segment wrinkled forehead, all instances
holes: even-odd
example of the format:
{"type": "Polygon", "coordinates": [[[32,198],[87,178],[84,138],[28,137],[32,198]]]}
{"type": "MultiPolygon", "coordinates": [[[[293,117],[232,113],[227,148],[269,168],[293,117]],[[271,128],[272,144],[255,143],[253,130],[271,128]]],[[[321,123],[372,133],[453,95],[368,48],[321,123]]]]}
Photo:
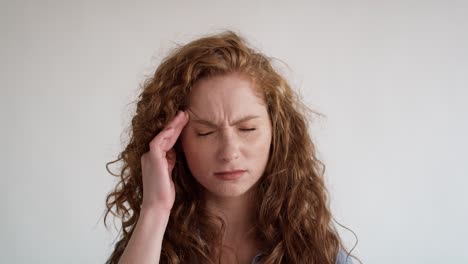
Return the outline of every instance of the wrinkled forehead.
{"type": "Polygon", "coordinates": [[[264,94],[263,90],[256,85],[254,81],[240,74],[229,74],[205,78],[199,80],[194,84],[188,97],[187,106],[191,108],[206,107],[232,106],[241,107],[245,107],[257,105],[265,106],[264,94]]]}

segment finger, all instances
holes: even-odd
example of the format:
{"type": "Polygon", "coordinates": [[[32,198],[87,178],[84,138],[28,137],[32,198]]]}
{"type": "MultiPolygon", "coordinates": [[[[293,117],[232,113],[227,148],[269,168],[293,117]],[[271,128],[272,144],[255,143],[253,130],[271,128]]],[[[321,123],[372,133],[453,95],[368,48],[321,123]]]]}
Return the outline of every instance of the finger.
{"type": "Polygon", "coordinates": [[[185,112],[181,112],[183,113],[182,115],[178,117],[177,121],[174,126],[174,132],[176,139],[180,134],[185,126],[187,125],[189,121],[189,117],[187,113],[185,112]]]}
{"type": "Polygon", "coordinates": [[[182,117],[183,118],[185,115],[186,114],[182,111],[178,111],[178,112],[174,118],[166,125],[166,128],[175,127],[180,123],[182,117]]]}
{"type": "Polygon", "coordinates": [[[172,148],[180,135],[183,129],[188,122],[189,117],[184,112],[182,117],[179,116],[175,125],[174,123],[174,129],[172,133],[162,142],[162,147],[164,151],[167,151],[172,148]]]}
{"type": "Polygon", "coordinates": [[[150,148],[161,147],[162,151],[166,152],[173,147],[183,128],[188,122],[188,115],[181,110],[172,121],[150,142],[150,148]]]}
{"type": "Polygon", "coordinates": [[[158,133],[158,134],[149,144],[151,150],[159,148],[163,147],[162,146],[164,141],[171,137],[172,134],[174,130],[173,126],[169,128],[167,128],[158,133]]]}

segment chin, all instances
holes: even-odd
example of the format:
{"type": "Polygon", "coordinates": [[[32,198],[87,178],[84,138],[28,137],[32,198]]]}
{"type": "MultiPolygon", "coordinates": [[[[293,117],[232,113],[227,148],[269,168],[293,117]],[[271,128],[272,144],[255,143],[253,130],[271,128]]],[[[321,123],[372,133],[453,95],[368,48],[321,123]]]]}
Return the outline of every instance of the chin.
{"type": "Polygon", "coordinates": [[[206,188],[206,191],[212,195],[216,197],[223,198],[232,198],[239,197],[243,196],[250,191],[252,186],[217,186],[217,188],[206,188]]]}

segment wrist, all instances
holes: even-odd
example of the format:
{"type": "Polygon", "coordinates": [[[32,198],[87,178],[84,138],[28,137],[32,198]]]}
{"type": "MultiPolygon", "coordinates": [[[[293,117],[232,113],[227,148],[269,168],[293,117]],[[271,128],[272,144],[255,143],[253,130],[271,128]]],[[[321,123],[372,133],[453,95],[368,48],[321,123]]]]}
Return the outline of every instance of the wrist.
{"type": "Polygon", "coordinates": [[[144,206],[144,204],[141,208],[140,215],[140,217],[144,216],[151,217],[163,217],[168,218],[170,214],[171,210],[170,208],[166,208],[162,206],[155,205],[149,206],[144,206]]]}

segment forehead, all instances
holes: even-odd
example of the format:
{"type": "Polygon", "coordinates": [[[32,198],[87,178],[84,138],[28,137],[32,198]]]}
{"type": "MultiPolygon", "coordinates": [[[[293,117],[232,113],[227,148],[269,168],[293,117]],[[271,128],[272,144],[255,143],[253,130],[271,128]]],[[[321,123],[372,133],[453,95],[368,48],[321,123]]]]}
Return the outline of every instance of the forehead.
{"type": "Polygon", "coordinates": [[[241,111],[259,111],[265,108],[265,104],[263,95],[255,86],[251,80],[239,74],[229,74],[200,80],[195,84],[189,96],[188,107],[192,110],[215,112],[233,113],[241,111]]]}

